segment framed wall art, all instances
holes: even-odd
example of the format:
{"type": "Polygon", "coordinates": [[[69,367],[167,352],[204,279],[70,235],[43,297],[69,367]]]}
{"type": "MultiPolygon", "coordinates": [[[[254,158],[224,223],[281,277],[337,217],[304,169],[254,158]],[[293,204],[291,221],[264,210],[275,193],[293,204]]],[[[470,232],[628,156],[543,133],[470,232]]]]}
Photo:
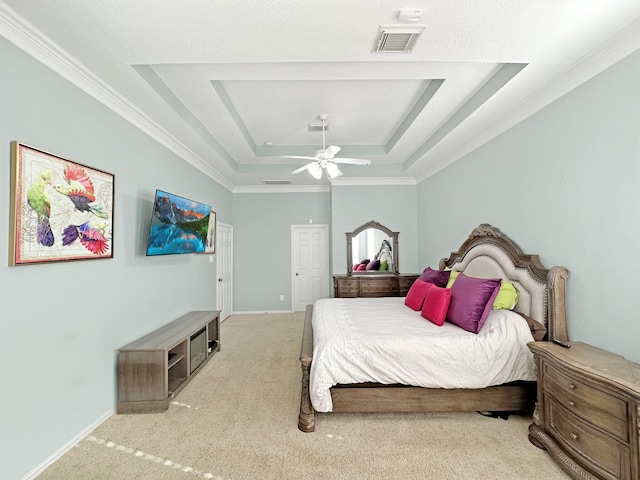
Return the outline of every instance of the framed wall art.
{"type": "Polygon", "coordinates": [[[9,266],[13,266],[61,261],[113,258],[114,175],[71,161],[50,153],[13,141],[11,145],[11,157],[9,266]]]}
{"type": "Polygon", "coordinates": [[[209,221],[207,235],[206,240],[205,251],[202,253],[209,254],[215,254],[216,240],[216,212],[212,211],[210,212],[209,221]]]}

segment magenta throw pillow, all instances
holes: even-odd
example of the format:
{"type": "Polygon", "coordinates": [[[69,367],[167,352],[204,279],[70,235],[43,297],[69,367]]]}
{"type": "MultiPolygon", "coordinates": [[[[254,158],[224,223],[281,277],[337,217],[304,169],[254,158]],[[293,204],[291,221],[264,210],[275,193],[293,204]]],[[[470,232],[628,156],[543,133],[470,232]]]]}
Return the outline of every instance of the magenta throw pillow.
{"type": "Polygon", "coordinates": [[[501,283],[501,279],[487,279],[470,277],[460,273],[457,277],[451,288],[451,299],[446,320],[472,333],[478,333],[482,327],[492,308],[493,303],[498,293],[501,283]]]}
{"type": "Polygon", "coordinates": [[[450,271],[438,270],[434,270],[427,266],[424,270],[419,279],[425,282],[432,283],[439,287],[445,287],[449,279],[450,271]]]}
{"type": "Polygon", "coordinates": [[[450,304],[451,294],[451,289],[437,287],[435,285],[428,289],[421,311],[421,316],[441,327],[444,324],[450,304]]]}
{"type": "Polygon", "coordinates": [[[416,279],[410,288],[405,298],[405,304],[411,308],[416,311],[420,311],[422,308],[424,300],[428,290],[434,285],[429,283],[416,279]]]}

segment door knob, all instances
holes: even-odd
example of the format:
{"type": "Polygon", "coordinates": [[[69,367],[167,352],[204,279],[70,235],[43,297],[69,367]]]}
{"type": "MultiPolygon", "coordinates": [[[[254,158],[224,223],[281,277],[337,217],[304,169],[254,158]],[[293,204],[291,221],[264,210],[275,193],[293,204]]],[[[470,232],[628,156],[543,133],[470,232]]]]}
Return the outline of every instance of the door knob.
{"type": "Polygon", "coordinates": [[[299,276],[299,274],[297,273],[294,275],[299,276]]]}
{"type": "Polygon", "coordinates": [[[222,282],[224,280],[220,278],[219,277],[218,282],[222,282]]]}

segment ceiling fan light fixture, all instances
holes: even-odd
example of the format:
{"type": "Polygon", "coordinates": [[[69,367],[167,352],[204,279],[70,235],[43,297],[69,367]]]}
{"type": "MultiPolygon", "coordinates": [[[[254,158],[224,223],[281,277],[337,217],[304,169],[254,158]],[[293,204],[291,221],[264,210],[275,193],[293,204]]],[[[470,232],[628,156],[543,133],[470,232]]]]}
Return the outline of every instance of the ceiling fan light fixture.
{"type": "Polygon", "coordinates": [[[336,177],[342,176],[342,172],[340,170],[337,165],[331,162],[328,162],[326,168],[328,174],[331,179],[338,178],[336,177]]]}
{"type": "Polygon", "coordinates": [[[309,164],[307,168],[310,174],[316,179],[321,179],[322,175],[322,169],[319,164],[315,163],[311,163],[313,164],[309,164]]]}
{"type": "Polygon", "coordinates": [[[322,129],[322,148],[315,151],[313,157],[303,156],[292,156],[286,155],[282,158],[290,158],[311,160],[312,162],[291,172],[292,174],[296,174],[306,170],[316,179],[322,179],[322,170],[327,169],[327,176],[332,179],[343,175],[337,164],[341,163],[359,165],[369,165],[372,161],[365,159],[358,159],[352,158],[336,157],[336,154],[341,151],[340,147],[334,145],[326,146],[326,139],[325,137],[328,114],[321,114],[317,116],[321,123],[322,129]]]}

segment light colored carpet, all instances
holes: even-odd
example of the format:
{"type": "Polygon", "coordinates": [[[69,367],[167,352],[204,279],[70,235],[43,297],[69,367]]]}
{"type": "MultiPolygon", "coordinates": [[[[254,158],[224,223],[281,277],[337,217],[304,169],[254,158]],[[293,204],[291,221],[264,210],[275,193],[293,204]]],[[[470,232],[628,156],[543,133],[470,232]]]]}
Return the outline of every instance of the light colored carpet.
{"type": "Polygon", "coordinates": [[[299,359],[303,313],[277,315],[233,315],[221,325],[221,349],[178,396],[166,412],[159,414],[113,415],[38,477],[39,480],[123,480],[136,479],[163,480],[216,479],[223,480],[258,479],[274,480],[293,479],[429,479],[556,480],[568,478],[546,453],[529,443],[527,436],[531,417],[513,415],[507,420],[488,418],[475,413],[399,414],[318,414],[315,433],[302,433],[297,428],[301,374],[299,359]]]}

